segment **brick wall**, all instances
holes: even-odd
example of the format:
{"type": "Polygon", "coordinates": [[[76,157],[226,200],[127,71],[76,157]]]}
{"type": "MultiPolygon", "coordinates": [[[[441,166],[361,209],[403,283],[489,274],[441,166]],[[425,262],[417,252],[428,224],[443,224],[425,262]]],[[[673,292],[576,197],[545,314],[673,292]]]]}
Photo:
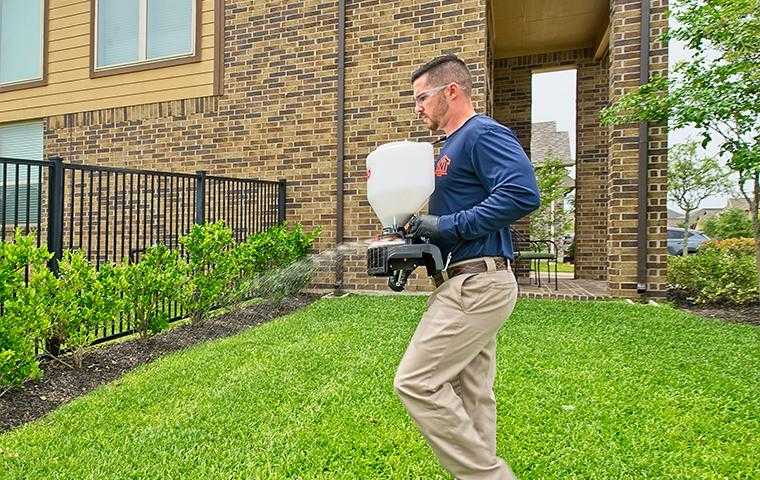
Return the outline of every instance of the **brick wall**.
{"type": "MultiPolygon", "coordinates": [[[[288,219],[310,228],[319,225],[323,231],[316,248],[322,250],[334,247],[336,220],[336,140],[335,117],[337,98],[337,1],[312,1],[298,2],[270,1],[266,2],[226,1],[225,15],[224,95],[219,96],[57,116],[46,118],[46,155],[60,155],[68,162],[187,172],[206,169],[211,174],[288,180],[288,219]]],[[[380,143],[408,138],[431,139],[430,134],[414,117],[410,76],[415,67],[444,52],[456,52],[470,65],[475,80],[474,101],[480,111],[486,108],[486,1],[482,0],[413,2],[409,0],[387,2],[348,0],[346,4],[346,136],[345,237],[347,242],[361,241],[381,230],[366,201],[365,178],[365,156],[380,143]]],[[[345,287],[352,288],[386,288],[384,283],[366,278],[366,259],[360,248],[346,263],[345,287]]],[[[317,281],[330,286],[335,278],[326,273],[317,281]]],[[[427,281],[416,281],[411,289],[429,289],[427,281]]]]}
{"type": "MultiPolygon", "coordinates": [[[[576,274],[577,278],[604,280],[606,275],[607,207],[607,145],[606,130],[599,125],[599,111],[607,102],[607,66],[605,61],[594,61],[592,49],[582,49],[496,60],[494,66],[494,118],[513,129],[530,157],[531,126],[532,76],[534,70],[565,67],[577,69],[576,175],[576,274]]],[[[523,221],[520,230],[526,229],[523,221]]]]}
{"type": "MultiPolygon", "coordinates": [[[[609,215],[608,219],[609,285],[610,293],[617,296],[635,296],[637,288],[637,251],[638,196],[639,134],[638,125],[626,125],[609,129],[609,215]]],[[[647,276],[647,288],[651,295],[664,295],[666,288],[666,268],[667,260],[666,243],[667,211],[666,207],[667,187],[667,132],[665,127],[653,124],[649,129],[649,149],[647,228],[648,237],[647,276]]],[[[611,8],[610,76],[609,80],[610,100],[614,102],[617,98],[639,85],[640,31],[641,0],[612,0],[611,8]]],[[[667,73],[667,45],[661,43],[660,37],[667,26],[667,0],[651,0],[650,68],[652,73],[667,73]]]]}
{"type": "MultiPolygon", "coordinates": [[[[418,67],[443,52],[454,52],[468,64],[474,81],[473,98],[476,110],[484,111],[486,99],[486,10],[484,1],[382,2],[374,1],[351,2],[347,12],[349,30],[346,38],[348,65],[346,83],[347,108],[346,115],[346,186],[345,237],[347,242],[359,241],[380,233],[381,228],[366,200],[366,155],[382,143],[406,139],[437,140],[415,116],[410,74],[418,67]]],[[[369,279],[366,274],[366,255],[361,251],[346,261],[345,284],[361,289],[387,289],[386,280],[369,279]]],[[[409,290],[429,290],[431,284],[419,268],[415,279],[409,283],[409,290]]]]}

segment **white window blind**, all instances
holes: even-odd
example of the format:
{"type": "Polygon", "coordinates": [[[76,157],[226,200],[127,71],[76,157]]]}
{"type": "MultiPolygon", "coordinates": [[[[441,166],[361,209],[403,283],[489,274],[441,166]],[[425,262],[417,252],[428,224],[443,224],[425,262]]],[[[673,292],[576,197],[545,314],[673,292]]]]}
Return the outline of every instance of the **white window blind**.
{"type": "Polygon", "coordinates": [[[0,157],[5,158],[14,158],[30,160],[43,160],[43,125],[41,121],[28,122],[7,124],[0,125],[0,157]]]}
{"type": "Polygon", "coordinates": [[[146,31],[147,37],[147,58],[158,58],[172,56],[180,54],[190,54],[193,50],[193,21],[193,0],[147,0],[147,27],[146,31]]]}
{"type": "MultiPolygon", "coordinates": [[[[16,166],[11,163],[0,163],[0,191],[5,192],[4,211],[0,211],[0,222],[5,214],[5,224],[12,224],[17,221],[19,225],[27,222],[34,223],[38,222],[39,202],[39,167],[16,166]],[[18,206],[15,205],[18,198],[18,206]]],[[[0,125],[0,158],[10,158],[32,160],[43,160],[43,125],[41,121],[28,122],[0,125]]]]}
{"type": "Polygon", "coordinates": [[[190,55],[194,54],[195,8],[195,0],[97,0],[96,26],[97,32],[96,64],[98,68],[128,65],[143,62],[190,55]]]}
{"type": "Polygon", "coordinates": [[[99,66],[131,63],[139,60],[138,48],[139,36],[139,0],[98,0],[97,25],[97,57],[99,66]]]}
{"type": "Polygon", "coordinates": [[[43,75],[43,0],[0,0],[0,85],[11,84],[21,82],[41,79],[43,75]]]}

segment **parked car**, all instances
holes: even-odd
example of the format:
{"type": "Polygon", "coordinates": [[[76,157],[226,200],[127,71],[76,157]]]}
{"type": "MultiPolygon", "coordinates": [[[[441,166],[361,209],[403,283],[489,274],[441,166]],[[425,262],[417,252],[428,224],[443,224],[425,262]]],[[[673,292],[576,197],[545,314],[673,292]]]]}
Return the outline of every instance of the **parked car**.
{"type": "MultiPolygon", "coordinates": [[[[667,232],[667,246],[668,254],[673,255],[683,255],[683,246],[684,228],[668,227],[667,232]]],[[[695,230],[688,230],[687,247],[689,254],[695,253],[702,244],[710,240],[710,238],[703,233],[695,230]]]]}

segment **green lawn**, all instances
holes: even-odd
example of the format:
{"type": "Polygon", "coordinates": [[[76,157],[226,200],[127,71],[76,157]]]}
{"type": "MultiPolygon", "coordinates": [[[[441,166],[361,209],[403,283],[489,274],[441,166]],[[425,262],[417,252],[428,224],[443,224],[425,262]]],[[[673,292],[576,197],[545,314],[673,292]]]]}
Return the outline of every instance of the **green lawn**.
{"type": "MultiPolygon", "coordinates": [[[[557,263],[557,272],[572,273],[574,272],[574,264],[570,263],[557,263]]],[[[547,262],[543,260],[540,264],[540,268],[542,272],[548,272],[554,273],[554,269],[555,267],[554,263],[549,263],[547,268],[547,262]]]]}
{"type": "MultiPolygon", "coordinates": [[[[149,364],[33,423],[0,436],[0,477],[19,479],[424,479],[447,478],[394,394],[392,384],[395,368],[425,306],[423,297],[352,297],[320,301],[304,310],[234,337],[208,343],[149,364]]],[[[617,302],[588,303],[523,300],[499,337],[497,392],[499,403],[499,451],[522,479],[760,479],[760,328],[703,320],[666,307],[635,306],[617,302]]]]}

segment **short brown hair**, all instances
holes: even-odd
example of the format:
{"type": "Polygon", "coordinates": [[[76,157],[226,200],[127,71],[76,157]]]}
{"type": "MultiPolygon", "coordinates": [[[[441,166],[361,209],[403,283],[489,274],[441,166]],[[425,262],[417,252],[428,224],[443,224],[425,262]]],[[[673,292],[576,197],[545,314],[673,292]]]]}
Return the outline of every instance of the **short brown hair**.
{"type": "Polygon", "coordinates": [[[438,57],[427,63],[415,71],[412,75],[411,81],[413,82],[423,75],[428,74],[428,83],[435,87],[446,85],[450,83],[457,83],[468,96],[471,96],[472,86],[472,79],[466,64],[454,54],[447,54],[438,57]]]}

